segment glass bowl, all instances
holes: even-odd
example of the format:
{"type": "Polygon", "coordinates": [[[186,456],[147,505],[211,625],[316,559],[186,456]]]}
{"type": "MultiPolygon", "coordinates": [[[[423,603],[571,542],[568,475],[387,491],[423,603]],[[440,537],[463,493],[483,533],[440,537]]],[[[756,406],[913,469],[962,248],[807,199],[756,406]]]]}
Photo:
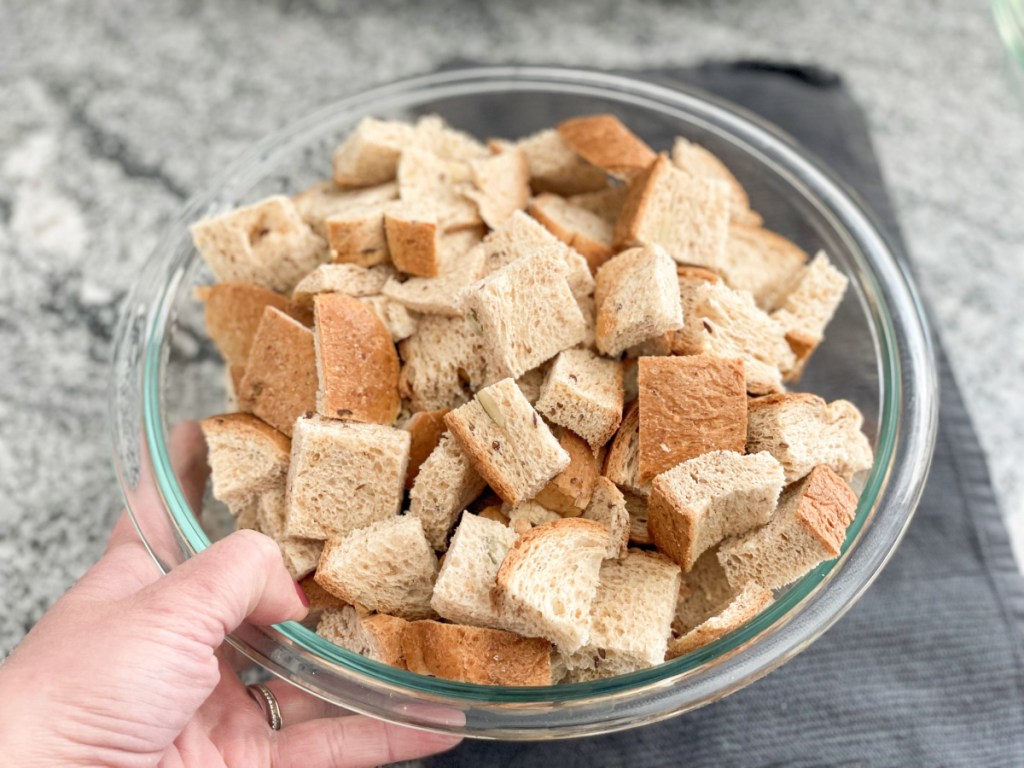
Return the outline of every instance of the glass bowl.
{"type": "Polygon", "coordinates": [[[350,709],[398,723],[475,737],[543,739],[601,733],[645,724],[707,704],[751,683],[802,651],[845,613],[867,588],[894,551],[911,518],[926,478],[936,433],[937,387],[930,338],[915,289],[858,197],[793,142],[752,115],[696,91],[672,89],[598,72],[532,67],[500,67],[447,72],[393,83],[341,100],[258,143],[189,203],[164,235],[126,302],[116,339],[112,409],[116,467],[129,512],[160,568],[168,571],[227,531],[225,511],[206,494],[200,523],[176,479],[188,459],[168,450],[168,437],[174,425],[224,411],[223,366],[207,338],[193,288],[213,280],[191,242],[187,226],[196,219],[277,193],[295,193],[329,174],[331,150],[363,116],[405,119],[436,112],[456,127],[480,136],[520,137],[581,113],[613,112],[657,149],[667,149],[677,134],[706,145],[735,172],[767,224],[812,252],[821,247],[850,278],[851,288],[799,387],[831,399],[845,397],[860,406],[877,455],[874,467],[859,483],[860,503],[840,558],[820,567],[784,591],[753,621],[714,643],[658,667],[591,683],[519,688],[474,685],[429,678],[382,665],[328,643],[297,622],[265,628],[244,625],[228,639],[246,657],[310,693],[350,709]]]}

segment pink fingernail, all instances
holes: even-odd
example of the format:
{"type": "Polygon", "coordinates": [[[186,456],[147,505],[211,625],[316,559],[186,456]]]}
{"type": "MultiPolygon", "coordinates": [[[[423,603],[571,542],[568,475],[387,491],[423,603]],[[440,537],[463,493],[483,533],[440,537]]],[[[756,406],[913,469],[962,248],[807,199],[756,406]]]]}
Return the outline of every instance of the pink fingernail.
{"type": "Polygon", "coordinates": [[[300,600],[304,606],[308,608],[310,604],[308,598],[299,582],[295,581],[294,584],[296,592],[300,600]]]}

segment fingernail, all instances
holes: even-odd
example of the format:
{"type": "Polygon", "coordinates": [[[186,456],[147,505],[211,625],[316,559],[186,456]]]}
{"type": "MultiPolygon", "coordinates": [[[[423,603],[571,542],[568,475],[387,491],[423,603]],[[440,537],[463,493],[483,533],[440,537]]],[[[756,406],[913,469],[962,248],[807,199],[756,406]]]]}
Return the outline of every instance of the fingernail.
{"type": "Polygon", "coordinates": [[[294,584],[296,592],[300,600],[304,606],[308,608],[310,604],[308,598],[299,582],[295,581],[294,584]]]}

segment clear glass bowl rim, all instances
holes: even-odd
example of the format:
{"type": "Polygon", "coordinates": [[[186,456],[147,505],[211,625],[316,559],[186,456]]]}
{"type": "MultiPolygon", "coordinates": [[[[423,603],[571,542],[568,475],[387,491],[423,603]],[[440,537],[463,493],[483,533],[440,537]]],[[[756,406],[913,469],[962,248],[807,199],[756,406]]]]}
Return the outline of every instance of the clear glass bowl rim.
{"type": "MultiPolygon", "coordinates": [[[[852,191],[783,134],[755,116],[694,89],[665,87],[602,72],[544,67],[484,67],[412,78],[369,90],[334,103],[257,143],[187,204],[182,215],[168,229],[167,243],[190,222],[211,210],[223,188],[243,187],[257,177],[252,171],[313,136],[323,124],[452,96],[517,90],[592,95],[670,114],[710,129],[755,155],[792,183],[829,218],[859,262],[881,353],[882,402],[876,463],[868,479],[842,556],[806,577],[750,623],[709,646],[655,668],[602,681],[541,688],[481,686],[424,677],[379,664],[326,642],[294,622],[272,628],[242,627],[230,640],[239,651],[271,671],[326,699],[386,719],[431,729],[516,738],[531,738],[545,730],[532,723],[524,731],[493,729],[483,734],[414,714],[399,714],[378,702],[394,694],[464,708],[468,705],[507,712],[555,707],[570,715],[555,735],[598,732],[650,721],[706,703],[752,682],[805,648],[849,609],[885,564],[908,525],[926,479],[937,428],[937,386],[929,330],[914,287],[864,205],[852,191]],[[640,707],[642,715],[628,720],[602,717],[597,713],[622,701],[670,699],[670,707],[640,707]],[[343,700],[325,684],[324,675],[340,675],[377,695],[353,702],[350,685],[343,700]]],[[[210,544],[178,487],[166,450],[166,429],[160,406],[163,343],[169,317],[169,302],[183,273],[183,263],[167,263],[169,248],[156,248],[149,268],[168,277],[156,304],[150,302],[141,390],[145,442],[161,496],[183,549],[189,556],[210,544]]],[[[123,449],[115,432],[115,460],[124,489],[123,449]]],[[[140,279],[132,298],[145,293],[140,279]]],[[[125,407],[115,394],[114,410],[125,407]]],[[[126,505],[139,527],[126,492],[126,505]]]]}

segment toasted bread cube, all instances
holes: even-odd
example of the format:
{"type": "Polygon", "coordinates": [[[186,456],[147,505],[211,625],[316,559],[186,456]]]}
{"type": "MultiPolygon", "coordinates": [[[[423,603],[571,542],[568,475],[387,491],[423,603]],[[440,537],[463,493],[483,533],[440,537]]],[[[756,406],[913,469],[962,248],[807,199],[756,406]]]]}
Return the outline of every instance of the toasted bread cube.
{"type": "Polygon", "coordinates": [[[600,458],[586,441],[568,429],[559,429],[558,433],[559,445],[570,455],[570,463],[568,467],[550,480],[536,496],[536,501],[547,508],[567,517],[580,516],[589,504],[600,469],[600,458]]]}
{"type": "Polygon", "coordinates": [[[421,519],[427,539],[435,550],[445,550],[449,532],[464,509],[484,490],[485,482],[473,467],[469,459],[449,433],[445,432],[436,447],[424,462],[410,492],[410,515],[421,519]]]}
{"type": "Polygon", "coordinates": [[[725,164],[716,156],[704,147],[678,136],[673,145],[671,156],[673,164],[678,168],[694,177],[718,181],[726,185],[731,222],[745,226],[758,227],[761,223],[761,217],[750,208],[747,192],[725,164]]]}
{"type": "Polygon", "coordinates": [[[364,187],[388,182],[395,178],[399,161],[404,148],[414,141],[415,131],[413,126],[403,122],[364,118],[350,135],[334,152],[332,161],[334,182],[341,187],[364,187]]]}
{"type": "Polygon", "coordinates": [[[246,504],[261,494],[282,484],[288,470],[291,440],[256,417],[243,413],[231,413],[211,417],[199,422],[207,444],[207,461],[211,470],[213,496],[227,505],[232,514],[237,515],[246,504]]]}
{"type": "Polygon", "coordinates": [[[787,484],[803,477],[817,465],[826,464],[849,482],[857,472],[871,468],[873,461],[872,451],[867,438],[861,430],[864,418],[853,404],[843,399],[828,403],[818,396],[806,393],[787,393],[750,400],[747,433],[747,453],[768,451],[783,465],[787,484]]]}
{"type": "Polygon", "coordinates": [[[720,182],[693,177],[676,168],[662,155],[632,181],[615,229],[614,240],[618,248],[657,244],[662,246],[677,263],[717,268],[722,262],[728,235],[729,207],[726,186],[720,182]]]}
{"type": "Polygon", "coordinates": [[[684,323],[674,263],[660,247],[654,246],[628,250],[616,256],[604,264],[597,274],[595,292],[596,312],[596,345],[601,353],[615,357],[626,349],[653,337],[681,328],[684,323]]]}
{"type": "Polygon", "coordinates": [[[301,218],[289,198],[282,196],[273,196],[252,205],[199,221],[191,227],[192,240],[219,282],[254,284],[277,292],[288,293],[300,279],[328,257],[326,245],[301,218]]]}
{"type": "Polygon", "coordinates": [[[772,592],[756,583],[749,583],[738,592],[721,612],[711,617],[684,635],[670,641],[665,659],[670,660],[709,644],[740,628],[754,618],[773,601],[772,592]]]}
{"type": "Polygon", "coordinates": [[[525,153],[529,166],[531,187],[536,194],[548,191],[563,195],[568,195],[603,190],[608,184],[607,176],[603,170],[587,162],[567,143],[555,129],[547,129],[513,143],[498,141],[490,142],[495,151],[504,152],[517,147],[525,153]]]}
{"type": "Polygon", "coordinates": [[[608,544],[605,559],[620,558],[626,555],[629,540],[630,518],[623,493],[607,477],[598,477],[595,481],[590,501],[582,517],[600,523],[608,528],[608,544]]]}
{"type": "Polygon", "coordinates": [[[536,405],[536,410],[553,422],[571,430],[588,441],[591,447],[596,449],[607,443],[615,433],[621,421],[624,398],[623,371],[620,362],[600,357],[587,349],[569,349],[560,353],[549,370],[536,405]]]}
{"type": "Polygon", "coordinates": [[[436,212],[429,206],[419,203],[407,203],[400,205],[393,205],[384,212],[384,222],[386,238],[391,259],[397,269],[405,273],[427,277],[436,276],[439,272],[438,225],[436,212]]]}
{"type": "Polygon", "coordinates": [[[385,227],[385,213],[393,206],[392,202],[349,207],[326,218],[325,225],[334,263],[348,263],[366,267],[370,267],[388,262],[390,257],[385,227]]]}
{"type": "Polygon", "coordinates": [[[410,620],[434,617],[430,602],[438,567],[437,558],[426,540],[420,520],[410,515],[383,519],[344,535],[328,539],[316,571],[316,581],[330,593],[350,604],[358,604],[371,610],[410,620]]]}
{"type": "Polygon", "coordinates": [[[738,225],[734,223],[730,225],[724,260],[720,268],[728,285],[734,289],[748,291],[762,310],[769,311],[777,307],[809,258],[805,252],[786,238],[763,228],[738,225]]]}
{"type": "Polygon", "coordinates": [[[309,318],[308,311],[292,305],[285,297],[257,285],[229,283],[218,283],[197,289],[197,298],[204,303],[204,317],[207,333],[228,365],[244,367],[265,307],[270,306],[291,316],[304,325],[309,318]]]}
{"type": "Polygon", "coordinates": [[[529,182],[530,171],[528,159],[522,149],[512,148],[506,151],[489,157],[471,160],[470,165],[472,183],[462,193],[476,203],[483,221],[492,229],[499,227],[515,212],[526,208],[530,193],[529,182]]]}
{"type": "Polygon", "coordinates": [[[595,271],[612,256],[613,224],[587,209],[573,204],[563,198],[549,193],[545,193],[533,199],[530,205],[530,213],[560,240],[576,250],[586,258],[591,271],[595,271]]]}
{"type": "Polygon", "coordinates": [[[403,362],[399,379],[400,392],[410,403],[413,410],[434,410],[455,408],[466,402],[472,395],[473,390],[485,384],[486,370],[483,358],[483,339],[478,327],[467,318],[459,317],[424,316],[420,321],[416,332],[398,345],[403,362]]]}
{"type": "Polygon", "coordinates": [[[288,513],[285,533],[290,536],[319,539],[339,536],[397,514],[401,507],[410,440],[408,432],[381,425],[339,421],[314,416],[296,421],[288,479],[288,513]]]}
{"type": "Polygon", "coordinates": [[[832,265],[824,252],[818,252],[810,264],[800,272],[782,300],[780,308],[773,314],[773,318],[784,328],[787,340],[796,357],[795,363],[786,372],[791,379],[798,378],[812,353],[824,337],[824,331],[842,300],[849,280],[832,265]]]}
{"type": "Polygon", "coordinates": [[[570,456],[560,446],[548,427],[529,404],[512,379],[505,379],[478,391],[473,400],[445,415],[446,425],[475,469],[505,502],[514,506],[535,496],[549,480],[570,465],[570,456]]]}
{"type": "Polygon", "coordinates": [[[400,618],[383,614],[362,615],[354,606],[346,605],[338,609],[325,610],[318,621],[316,633],[334,644],[378,662],[405,669],[406,665],[402,642],[403,633],[409,622],[400,618]]]}
{"type": "Polygon", "coordinates": [[[491,597],[499,567],[516,539],[516,533],[502,523],[464,512],[453,536],[438,575],[430,605],[442,617],[457,624],[497,627],[501,623],[491,597]]]}
{"type": "Polygon", "coordinates": [[[559,124],[557,129],[562,138],[587,161],[603,169],[617,178],[628,178],[644,170],[655,160],[656,156],[652,149],[631,131],[614,115],[602,114],[569,119],[559,124]]]}
{"type": "MultiPolygon", "coordinates": [[[[537,527],[562,519],[559,513],[549,509],[536,501],[528,500],[522,502],[508,510],[509,528],[517,535],[522,535],[537,527]]],[[[515,628],[510,626],[509,630],[515,628]]]]}
{"type": "Polygon", "coordinates": [[[825,465],[817,466],[802,480],[786,489],[782,494],[776,511],[766,526],[723,542],[718,551],[718,558],[731,585],[738,587],[754,582],[768,589],[781,588],[800,578],[821,563],[838,557],[849,525],[856,515],[858,498],[842,478],[825,465]]]}
{"type": "Polygon", "coordinates": [[[291,436],[294,423],[301,415],[316,410],[317,388],[316,358],[313,331],[276,309],[266,306],[255,335],[243,376],[238,388],[239,404],[284,434],[291,436]]]}
{"type": "Polygon", "coordinates": [[[722,612],[740,591],[730,584],[718,558],[718,547],[713,547],[705,552],[699,557],[690,571],[684,574],[680,589],[673,626],[673,637],[681,637],[710,618],[722,612]]]}
{"type": "Polygon", "coordinates": [[[644,482],[688,459],[716,450],[743,451],[746,444],[747,426],[747,404],[743,361],[699,355],[684,357],[647,357],[639,359],[639,410],[638,481],[644,482]]]}
{"type": "Polygon", "coordinates": [[[533,638],[526,638],[501,630],[441,623],[432,621],[415,621],[408,626],[403,635],[403,647],[409,671],[456,681],[488,685],[517,686],[543,686],[551,684],[550,643],[533,638]]]}
{"type": "Polygon", "coordinates": [[[401,201],[430,204],[437,212],[439,227],[445,231],[478,226],[482,221],[476,204],[461,192],[471,180],[472,174],[469,163],[442,158],[431,152],[412,147],[404,151],[399,162],[397,174],[401,201]]]}
{"type": "Polygon", "coordinates": [[[326,241],[327,235],[326,219],[331,216],[354,206],[375,205],[398,199],[398,186],[393,181],[378,185],[364,188],[339,188],[333,181],[319,182],[301,193],[294,196],[292,200],[298,213],[317,235],[326,241]]]}
{"type": "Polygon", "coordinates": [[[639,481],[639,401],[634,399],[625,410],[621,424],[608,449],[603,468],[603,475],[624,490],[637,495],[646,496],[650,494],[650,481],[639,481]]]}
{"type": "Polygon", "coordinates": [[[608,529],[594,521],[577,518],[566,518],[542,525],[525,533],[518,538],[501,564],[496,580],[495,598],[502,620],[513,625],[520,634],[545,638],[557,645],[563,653],[572,653],[586,643],[590,635],[591,620],[590,609],[598,586],[600,568],[608,543],[608,529]]]}
{"type": "Polygon", "coordinates": [[[343,264],[323,264],[303,278],[296,286],[292,293],[292,302],[299,307],[311,308],[316,295],[322,293],[339,293],[356,297],[369,297],[379,295],[388,279],[395,275],[395,269],[389,264],[382,264],[370,267],[341,263],[343,264]]]}
{"type": "Polygon", "coordinates": [[[412,336],[418,328],[419,321],[417,316],[400,303],[389,297],[381,295],[365,297],[358,299],[366,306],[371,309],[384,326],[392,342],[396,343],[412,336]]]}
{"type": "Polygon", "coordinates": [[[410,310],[427,314],[454,317],[464,314],[461,297],[467,287],[483,276],[484,250],[479,248],[480,238],[475,230],[465,230],[441,236],[438,246],[438,274],[434,277],[413,277],[401,282],[396,279],[389,279],[382,290],[384,295],[402,304],[410,310]]]}
{"type": "Polygon", "coordinates": [[[410,433],[410,452],[406,478],[406,488],[411,489],[414,481],[423,463],[438,445],[442,435],[446,430],[444,422],[444,416],[449,409],[415,412],[401,427],[410,433]]]}
{"type": "Polygon", "coordinates": [[[767,451],[747,456],[731,451],[713,451],[685,461],[655,477],[648,503],[648,528],[656,546],[688,572],[701,554],[727,537],[742,534],[767,523],[775,507],[784,483],[783,467],[767,451]]]}
{"type": "Polygon", "coordinates": [[[564,262],[549,254],[539,254],[520,259],[480,280],[468,289],[465,299],[465,308],[481,327],[489,378],[494,380],[506,377],[515,378],[553,357],[561,351],[580,343],[586,336],[586,323],[567,282],[564,262]]]}
{"type": "Polygon", "coordinates": [[[319,385],[317,395],[317,412],[326,417],[387,424],[394,421],[400,406],[398,388],[399,362],[391,336],[375,313],[357,298],[336,293],[318,295],[315,299],[315,344],[319,385]]]}
{"type": "Polygon", "coordinates": [[[587,643],[566,659],[569,670],[587,670],[591,679],[610,677],[651,667],[663,662],[668,646],[681,576],[679,567],[661,554],[631,549],[622,560],[606,560],[601,564],[599,582],[591,607],[590,635],[587,643]]]}

